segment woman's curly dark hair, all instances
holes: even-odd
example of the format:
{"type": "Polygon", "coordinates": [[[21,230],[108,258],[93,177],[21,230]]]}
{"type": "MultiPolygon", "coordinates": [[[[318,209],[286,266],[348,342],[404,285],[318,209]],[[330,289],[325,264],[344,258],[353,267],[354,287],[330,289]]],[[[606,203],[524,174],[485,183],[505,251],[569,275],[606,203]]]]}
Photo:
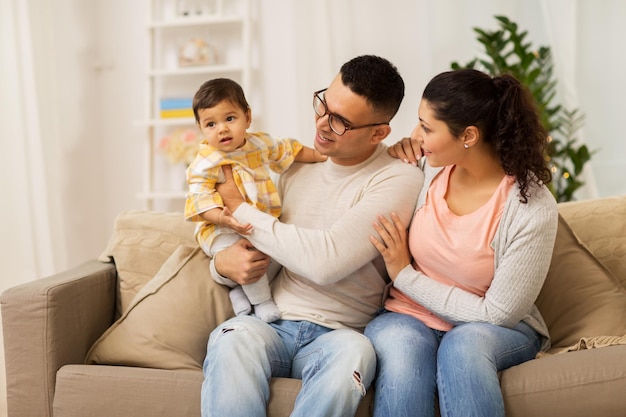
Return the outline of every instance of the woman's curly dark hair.
{"type": "Polygon", "coordinates": [[[506,174],[515,177],[520,189],[520,200],[526,203],[530,195],[529,186],[532,181],[538,185],[550,183],[552,176],[544,156],[547,143],[547,133],[541,123],[536,106],[529,90],[510,74],[493,77],[475,69],[462,69],[442,73],[433,78],[426,87],[422,97],[432,107],[436,118],[446,123],[450,131],[455,137],[459,137],[468,126],[476,126],[480,131],[484,141],[493,148],[506,174]]]}

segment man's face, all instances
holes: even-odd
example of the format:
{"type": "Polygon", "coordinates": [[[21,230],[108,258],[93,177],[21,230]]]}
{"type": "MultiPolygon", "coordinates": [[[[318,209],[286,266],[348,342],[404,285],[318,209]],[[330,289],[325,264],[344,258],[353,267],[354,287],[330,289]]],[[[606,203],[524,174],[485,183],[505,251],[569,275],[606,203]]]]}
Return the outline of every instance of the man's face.
{"type": "MultiPolygon", "coordinates": [[[[328,114],[321,117],[315,115],[316,125],[316,135],[314,141],[314,147],[322,154],[330,157],[332,161],[340,165],[355,165],[364,161],[374,152],[379,142],[383,140],[390,131],[389,126],[373,126],[360,129],[348,130],[341,136],[332,131],[328,122],[328,114]]],[[[357,126],[380,122],[382,118],[381,114],[376,114],[373,108],[367,103],[365,98],[351,91],[348,87],[344,85],[340,73],[335,78],[324,94],[324,99],[327,111],[336,117],[340,117],[348,126],[357,126]]]]}

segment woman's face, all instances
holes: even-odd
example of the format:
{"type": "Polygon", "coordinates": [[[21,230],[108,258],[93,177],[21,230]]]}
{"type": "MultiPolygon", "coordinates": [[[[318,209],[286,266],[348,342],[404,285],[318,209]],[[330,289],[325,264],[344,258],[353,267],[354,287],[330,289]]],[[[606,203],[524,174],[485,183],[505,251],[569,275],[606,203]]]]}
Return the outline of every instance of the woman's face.
{"type": "Polygon", "coordinates": [[[464,150],[462,141],[455,137],[450,131],[447,124],[440,120],[435,118],[434,111],[426,100],[422,99],[419,106],[418,114],[419,122],[412,132],[411,137],[416,139],[420,142],[423,153],[428,159],[429,164],[434,167],[453,165],[459,161],[461,154],[464,150]]]}

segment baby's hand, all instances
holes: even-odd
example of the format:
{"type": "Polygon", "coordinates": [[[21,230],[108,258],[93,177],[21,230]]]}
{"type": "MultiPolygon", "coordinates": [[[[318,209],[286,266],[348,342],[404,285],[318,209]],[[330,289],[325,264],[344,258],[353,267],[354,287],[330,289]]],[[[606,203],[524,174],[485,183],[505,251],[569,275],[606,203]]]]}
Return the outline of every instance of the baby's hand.
{"type": "Polygon", "coordinates": [[[252,228],[252,224],[247,224],[243,225],[240,223],[232,216],[232,212],[225,206],[218,218],[218,223],[220,226],[224,226],[228,227],[232,229],[236,232],[241,235],[249,235],[252,228]]]}
{"type": "Polygon", "coordinates": [[[328,156],[324,155],[322,155],[319,151],[315,150],[314,151],[314,161],[317,162],[323,162],[327,160],[328,158],[328,156]]]}

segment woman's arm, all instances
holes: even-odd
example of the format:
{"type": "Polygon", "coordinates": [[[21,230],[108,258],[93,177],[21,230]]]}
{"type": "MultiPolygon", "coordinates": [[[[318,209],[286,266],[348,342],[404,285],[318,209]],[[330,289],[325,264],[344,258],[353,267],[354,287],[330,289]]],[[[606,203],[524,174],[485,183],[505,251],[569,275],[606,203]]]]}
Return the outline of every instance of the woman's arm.
{"type": "MultiPolygon", "coordinates": [[[[550,264],[556,233],[558,215],[556,205],[553,200],[547,204],[543,204],[521,217],[517,217],[510,223],[506,238],[499,244],[506,244],[505,248],[496,252],[501,254],[497,261],[493,280],[485,295],[481,297],[458,288],[442,284],[409,266],[405,267],[396,278],[394,286],[435,314],[454,324],[469,322],[485,322],[510,327],[518,323],[531,309],[542,287],[550,264]]],[[[505,222],[503,217],[501,225],[505,222]]]]}

